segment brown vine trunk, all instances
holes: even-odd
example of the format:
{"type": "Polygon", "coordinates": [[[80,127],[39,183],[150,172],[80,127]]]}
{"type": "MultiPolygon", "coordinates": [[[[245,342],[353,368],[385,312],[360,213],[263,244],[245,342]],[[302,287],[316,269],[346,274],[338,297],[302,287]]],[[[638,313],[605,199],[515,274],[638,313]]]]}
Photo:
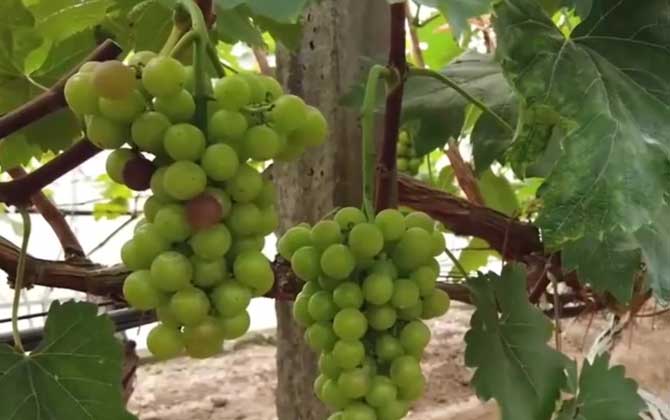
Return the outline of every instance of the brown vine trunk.
{"type": "MultiPolygon", "coordinates": [[[[371,2],[355,0],[325,0],[309,8],[304,17],[303,39],[298,49],[290,53],[281,50],[278,56],[278,76],[288,91],[304,97],[307,103],[318,106],[330,122],[331,134],[325,146],[309,152],[300,161],[288,165],[278,164],[272,172],[279,189],[281,221],[280,232],[300,222],[315,222],[339,205],[360,205],[361,193],[361,179],[360,130],[357,113],[339,105],[340,98],[362,77],[359,56],[372,56],[386,51],[388,16],[386,2],[371,2]]],[[[316,370],[316,358],[303,342],[303,331],[292,323],[290,303],[277,302],[278,336],[277,354],[278,382],[276,400],[279,420],[322,420],[327,417],[325,409],[313,395],[312,386],[316,370]]]]}

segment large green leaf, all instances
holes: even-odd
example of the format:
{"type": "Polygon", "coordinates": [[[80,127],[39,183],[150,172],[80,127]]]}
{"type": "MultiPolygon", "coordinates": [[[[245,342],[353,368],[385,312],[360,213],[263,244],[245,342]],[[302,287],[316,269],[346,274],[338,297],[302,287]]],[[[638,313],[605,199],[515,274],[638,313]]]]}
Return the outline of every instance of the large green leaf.
{"type": "Polygon", "coordinates": [[[220,8],[217,12],[217,32],[219,39],[226,43],[233,44],[239,40],[252,46],[264,46],[262,34],[259,29],[255,26],[250,17],[241,6],[234,9],[226,9],[220,8]]]}
{"type": "Polygon", "coordinates": [[[592,237],[585,237],[573,242],[565,244],[562,251],[562,263],[566,269],[576,269],[580,282],[590,284],[597,292],[610,292],[619,302],[626,303],[632,298],[633,287],[636,273],[640,271],[641,255],[639,247],[626,235],[620,232],[612,232],[604,237],[602,241],[592,237]]]}
{"type": "MultiPolygon", "coordinates": [[[[475,237],[471,239],[466,248],[461,251],[458,257],[458,260],[462,268],[469,273],[476,271],[487,265],[490,257],[500,257],[500,254],[491,248],[485,240],[475,237]]],[[[459,271],[455,266],[451,271],[451,275],[457,275],[461,273],[459,271]]]]}
{"type": "Polygon", "coordinates": [[[648,282],[658,298],[666,301],[670,301],[670,272],[667,268],[670,257],[670,207],[665,206],[659,212],[653,223],[649,224],[638,231],[635,236],[639,243],[646,266],[648,282]]]}
{"type": "Polygon", "coordinates": [[[458,36],[469,29],[468,19],[482,15],[489,12],[491,0],[416,0],[417,3],[438,9],[447,17],[449,22],[453,29],[455,35],[458,36]]]}
{"type": "MultiPolygon", "coordinates": [[[[403,108],[403,121],[407,123],[415,123],[419,126],[415,138],[417,153],[422,155],[438,147],[442,147],[450,138],[458,138],[464,123],[468,101],[455,91],[439,81],[429,78],[410,78],[406,84],[403,108]]],[[[509,87],[502,74],[500,67],[492,57],[470,51],[463,54],[450,63],[442,72],[474,96],[481,100],[492,109],[509,121],[513,121],[516,103],[509,87]]],[[[475,149],[475,155],[483,153],[482,149],[495,148],[487,165],[500,156],[511,140],[512,134],[499,125],[489,120],[486,115],[481,115],[473,129],[472,139],[475,149]],[[479,124],[488,124],[487,130],[478,129],[479,124]]]]}
{"type": "Polygon", "coordinates": [[[520,210],[520,206],[515,192],[510,183],[504,176],[494,174],[490,169],[481,174],[478,180],[478,185],[482,194],[486,206],[505,214],[509,216],[517,216],[520,210]]]}
{"type": "Polygon", "coordinates": [[[495,25],[499,38],[498,52],[506,76],[524,98],[529,109],[547,107],[560,115],[563,127],[570,127],[564,141],[564,152],[540,192],[545,206],[538,220],[548,245],[556,246],[587,234],[598,237],[618,227],[631,232],[650,222],[664,202],[664,192],[670,178],[665,171],[670,140],[670,80],[666,77],[670,67],[669,33],[670,15],[666,0],[625,0],[615,2],[595,0],[589,17],[574,30],[570,39],[566,39],[534,0],[503,0],[496,4],[497,19],[495,25]]]}
{"type": "Polygon", "coordinates": [[[55,302],[51,306],[44,331],[44,339],[37,349],[29,355],[22,354],[5,345],[0,346],[0,392],[2,399],[0,406],[0,418],[28,420],[51,419],[84,420],[131,420],[136,418],[126,411],[123,401],[121,383],[122,349],[114,334],[112,322],[106,317],[97,315],[97,307],[91,304],[70,302],[63,304],[55,302]]]}
{"type": "Polygon", "coordinates": [[[476,369],[472,382],[478,396],[484,400],[495,398],[501,408],[502,420],[531,420],[548,419],[552,414],[561,390],[566,384],[565,368],[567,364],[565,356],[551,348],[547,343],[552,335],[552,325],[540,310],[529,304],[527,297],[525,271],[520,265],[508,265],[504,269],[500,278],[495,272],[472,279],[468,283],[476,310],[471,319],[471,328],[465,335],[466,346],[465,357],[466,365],[476,369]]]}
{"type": "Polygon", "coordinates": [[[639,413],[647,406],[637,392],[637,384],[631,379],[625,377],[625,370],[623,366],[609,367],[609,355],[604,354],[599,356],[591,363],[587,361],[583,365],[579,380],[577,398],[565,401],[558,415],[555,420],[636,420],[640,418],[639,413]]]}
{"type": "Polygon", "coordinates": [[[83,30],[88,29],[104,20],[107,10],[112,4],[113,0],[31,0],[28,7],[36,19],[36,27],[41,34],[51,42],[56,42],[61,41],[83,30]]]}

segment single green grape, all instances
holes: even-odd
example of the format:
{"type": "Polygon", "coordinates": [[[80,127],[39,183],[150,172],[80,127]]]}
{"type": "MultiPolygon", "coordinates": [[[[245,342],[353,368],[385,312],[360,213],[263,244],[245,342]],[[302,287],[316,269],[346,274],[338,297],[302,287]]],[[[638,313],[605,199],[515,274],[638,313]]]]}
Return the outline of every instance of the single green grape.
{"type": "MultiPolygon", "coordinates": [[[[150,196],[145,202],[143,206],[143,213],[146,220],[151,223],[155,222],[155,217],[158,212],[162,208],[169,203],[156,196],[150,196]]],[[[156,227],[160,232],[160,227],[156,227]]]]}
{"type": "Polygon", "coordinates": [[[399,210],[395,209],[384,209],[375,216],[375,224],[381,231],[386,242],[391,242],[399,240],[406,229],[405,218],[399,210]]]}
{"type": "Polygon", "coordinates": [[[438,276],[435,272],[432,267],[425,265],[427,266],[422,266],[413,271],[410,275],[410,279],[416,284],[419,290],[420,296],[424,297],[428,296],[433,293],[436,285],[438,276]]]}
{"type": "Polygon", "coordinates": [[[259,232],[259,227],[262,218],[262,214],[259,208],[254,203],[241,203],[233,205],[227,221],[227,225],[234,234],[240,236],[253,235],[259,232]]]}
{"type": "Polygon", "coordinates": [[[255,161],[263,161],[271,159],[279,153],[282,147],[282,138],[271,128],[265,125],[259,125],[253,127],[246,131],[243,142],[245,154],[255,161]]]}
{"type": "Polygon", "coordinates": [[[319,291],[312,295],[309,300],[308,309],[310,316],[317,321],[329,321],[333,319],[338,312],[338,309],[333,300],[332,293],[325,291],[319,291]]]}
{"type": "Polygon", "coordinates": [[[230,248],[232,239],[230,233],[224,224],[218,224],[206,230],[200,231],[194,234],[189,241],[189,243],[195,254],[204,259],[213,259],[223,257],[230,248]]]}
{"type": "Polygon", "coordinates": [[[375,343],[375,352],[377,356],[381,361],[388,362],[393,360],[403,355],[404,351],[399,339],[388,333],[377,336],[375,343]]]}
{"type": "Polygon", "coordinates": [[[210,302],[206,294],[200,289],[194,287],[190,287],[178,291],[170,298],[170,308],[173,313],[180,323],[186,326],[194,326],[202,322],[206,319],[210,309],[210,302]]]}
{"type": "Polygon", "coordinates": [[[381,305],[390,301],[394,292],[394,283],[392,278],[385,274],[379,273],[372,273],[366,277],[363,282],[362,288],[365,300],[375,305],[381,305]]]}
{"type": "Polygon", "coordinates": [[[335,333],[340,339],[347,340],[357,340],[362,338],[367,330],[368,326],[368,322],[365,315],[357,309],[351,308],[346,308],[339,311],[335,316],[333,322],[333,329],[335,333]]]}
{"type": "Polygon", "coordinates": [[[92,74],[79,72],[68,79],[64,88],[64,93],[67,104],[74,113],[81,116],[91,114],[95,114],[99,111],[98,106],[98,96],[95,91],[92,74]]]}
{"type": "Polygon", "coordinates": [[[178,161],[171,164],[165,171],[163,178],[163,187],[165,192],[172,197],[178,200],[188,200],[195,197],[200,194],[205,190],[207,183],[207,177],[203,169],[198,165],[190,161],[178,161]]]}
{"type": "Polygon", "coordinates": [[[184,345],[181,332],[177,329],[161,324],[159,324],[150,331],[147,337],[147,347],[154,356],[160,360],[166,360],[180,355],[184,350],[184,345]]]}
{"type": "Polygon", "coordinates": [[[134,271],[149,268],[154,257],[154,255],[152,255],[140,252],[135,242],[132,239],[126,242],[125,242],[121,249],[121,259],[124,265],[129,269],[134,271]]]}
{"type": "Polygon", "coordinates": [[[341,226],[342,230],[348,231],[352,229],[355,225],[366,222],[366,218],[364,214],[360,209],[353,207],[344,207],[337,211],[333,219],[341,226]]]}
{"type": "Polygon", "coordinates": [[[201,288],[210,288],[218,285],[224,282],[228,277],[227,268],[225,259],[221,258],[210,260],[203,259],[194,254],[191,258],[191,262],[193,266],[193,284],[201,288]]]}
{"type": "Polygon", "coordinates": [[[270,291],[274,283],[274,274],[269,260],[259,251],[246,251],[237,256],[234,261],[233,270],[235,277],[238,281],[251,289],[256,296],[260,296],[270,291]]]}
{"type": "Polygon", "coordinates": [[[389,371],[391,379],[396,386],[401,386],[404,384],[413,382],[422,377],[421,369],[418,361],[413,356],[404,355],[393,360],[389,371]]]}
{"type": "Polygon", "coordinates": [[[307,107],[302,99],[294,95],[283,95],[273,103],[273,107],[270,112],[270,118],[279,132],[288,133],[298,128],[303,123],[307,111],[307,107]]]}
{"type": "Polygon", "coordinates": [[[193,276],[193,267],[189,259],[180,253],[175,251],[167,251],[158,255],[151,264],[151,280],[152,284],[156,289],[167,292],[172,292],[187,288],[190,284],[193,276]]]}
{"type": "Polygon", "coordinates": [[[320,356],[318,362],[319,371],[325,375],[332,378],[336,378],[342,373],[342,369],[340,369],[331,353],[324,352],[320,356]]]}
{"type": "Polygon", "coordinates": [[[126,277],[123,286],[123,293],[128,304],[134,308],[141,310],[148,310],[156,308],[160,303],[160,294],[151,284],[149,270],[138,270],[140,271],[135,271],[126,277]]]}
{"type": "Polygon", "coordinates": [[[146,110],[146,104],[143,96],[139,91],[135,90],[125,97],[120,99],[112,99],[101,97],[98,105],[100,113],[103,117],[107,118],[112,121],[123,124],[129,124],[146,110]]]}
{"type": "Polygon", "coordinates": [[[221,141],[228,139],[237,140],[243,137],[248,128],[248,124],[247,120],[243,114],[238,112],[223,109],[215,112],[210,118],[208,127],[210,140],[221,141]]]}
{"type": "Polygon", "coordinates": [[[391,403],[396,400],[398,391],[397,388],[387,376],[377,375],[372,378],[367,392],[365,396],[365,400],[371,407],[381,408],[391,403]]]}
{"type": "Polygon", "coordinates": [[[366,404],[361,402],[355,402],[346,407],[342,414],[342,420],[377,420],[375,410],[366,404]]]}
{"type": "Polygon", "coordinates": [[[86,133],[89,140],[98,147],[105,149],[118,149],[123,145],[128,137],[127,127],[121,125],[103,117],[96,115],[91,115],[86,118],[86,133]]]}
{"type": "Polygon", "coordinates": [[[214,94],[218,106],[223,109],[231,111],[236,111],[250,103],[251,99],[251,89],[245,79],[239,75],[230,75],[218,80],[214,86],[214,94]]]}
{"type": "Polygon", "coordinates": [[[263,187],[263,179],[261,175],[256,169],[245,163],[239,166],[238,170],[232,178],[230,178],[226,184],[226,190],[236,202],[252,202],[259,194],[263,187]]]}
{"type": "Polygon", "coordinates": [[[164,97],[174,95],[180,92],[183,88],[186,78],[186,71],[184,67],[180,62],[173,58],[165,56],[159,56],[152,59],[147,63],[142,72],[142,83],[145,89],[154,97],[164,97]]]}
{"type": "Polygon", "coordinates": [[[337,409],[341,409],[345,408],[349,403],[350,405],[350,400],[345,397],[337,384],[337,381],[331,378],[327,378],[324,382],[321,388],[321,399],[324,403],[330,407],[337,409]]]}
{"type": "Polygon", "coordinates": [[[220,143],[211,145],[206,148],[202,157],[201,164],[208,177],[216,181],[225,181],[231,179],[237,172],[240,166],[238,154],[230,145],[220,143]]]}
{"type": "Polygon", "coordinates": [[[428,232],[433,232],[435,223],[433,219],[427,214],[423,212],[417,211],[413,211],[405,216],[405,224],[407,229],[415,227],[423,229],[428,232]]]}
{"type": "Polygon", "coordinates": [[[393,261],[400,270],[405,271],[411,271],[425,264],[432,256],[433,251],[431,234],[422,228],[416,227],[412,227],[405,231],[393,250],[392,255],[393,261]]]}
{"type": "Polygon", "coordinates": [[[347,370],[352,369],[362,363],[365,357],[365,347],[362,342],[357,340],[352,341],[340,340],[335,343],[332,352],[333,357],[339,368],[347,370]]]}
{"type": "Polygon", "coordinates": [[[183,338],[187,354],[191,357],[196,358],[206,358],[214,356],[222,350],[224,335],[223,329],[218,319],[211,316],[206,316],[199,324],[191,326],[185,326],[183,332],[183,338]]]}
{"type": "Polygon", "coordinates": [[[351,281],[347,281],[338,285],[333,292],[333,299],[336,305],[340,308],[359,308],[363,305],[364,297],[362,289],[356,282],[351,281]]]}
{"type": "Polygon", "coordinates": [[[112,99],[122,99],[130,95],[136,86],[135,71],[118,60],[110,60],[97,64],[92,72],[93,79],[93,83],[96,93],[101,97],[112,99]]]}
{"type": "Polygon", "coordinates": [[[264,101],[272,102],[282,96],[284,93],[283,89],[281,85],[277,80],[272,77],[261,75],[258,77],[265,91],[265,96],[264,101]]]}
{"type": "Polygon", "coordinates": [[[271,234],[277,230],[279,226],[279,216],[278,212],[275,207],[272,205],[261,209],[261,221],[259,227],[259,234],[265,236],[271,234]]]}
{"type": "Polygon", "coordinates": [[[261,75],[251,72],[245,72],[247,71],[238,73],[238,75],[245,80],[250,88],[250,103],[255,104],[263,103],[266,99],[266,94],[265,85],[262,80],[261,75]]]}
{"type": "Polygon", "coordinates": [[[235,339],[241,337],[249,330],[250,324],[250,316],[246,310],[233,317],[226,318],[222,318],[220,321],[223,333],[225,339],[235,339]]]}
{"type": "Polygon", "coordinates": [[[169,156],[175,160],[180,161],[195,161],[199,160],[205,150],[206,143],[205,136],[199,128],[193,125],[186,123],[181,123],[172,126],[167,129],[164,136],[164,147],[169,156]]]}
{"type": "Polygon", "coordinates": [[[348,243],[352,253],[356,256],[362,258],[372,258],[381,252],[384,246],[384,238],[381,230],[375,224],[369,223],[359,223],[352,228],[349,235],[348,243]]]}
{"type": "Polygon", "coordinates": [[[163,141],[166,130],[170,127],[170,121],[166,116],[158,112],[149,111],[136,118],[131,127],[131,137],[133,142],[141,149],[148,152],[156,154],[160,154],[164,152],[163,141]]]}
{"type": "Polygon", "coordinates": [[[312,227],[311,234],[312,243],[319,249],[324,250],[334,244],[342,243],[343,237],[340,226],[338,223],[333,220],[324,220],[320,221],[312,227]]]}
{"type": "Polygon", "coordinates": [[[328,122],[319,110],[310,106],[306,106],[306,111],[300,124],[295,130],[290,133],[289,138],[289,142],[294,142],[303,146],[310,147],[315,147],[324,143],[328,135],[328,122]]]}
{"type": "Polygon", "coordinates": [[[136,251],[141,253],[147,257],[144,258],[155,258],[159,254],[169,249],[169,242],[164,239],[160,234],[157,228],[152,223],[145,223],[134,232],[133,241],[136,246],[136,251]]]}
{"type": "Polygon", "coordinates": [[[341,373],[338,379],[338,386],[346,397],[352,399],[356,399],[364,397],[367,393],[370,387],[370,377],[366,371],[360,368],[347,371],[341,373]]]}
{"type": "Polygon", "coordinates": [[[312,350],[319,353],[331,351],[337,339],[330,325],[324,322],[316,322],[307,328],[305,332],[305,340],[312,350]]]}
{"type": "Polygon", "coordinates": [[[181,204],[175,203],[165,205],[158,210],[154,218],[153,223],[161,236],[172,243],[179,242],[183,242],[191,236],[192,230],[186,216],[185,208],[181,204]]]}
{"type": "Polygon", "coordinates": [[[408,279],[398,279],[394,284],[394,290],[391,302],[397,309],[406,309],[412,307],[419,301],[420,293],[418,286],[412,281],[408,279]]]}
{"type": "Polygon", "coordinates": [[[195,102],[192,95],[186,90],[182,89],[178,93],[168,96],[161,96],[154,99],[153,103],[155,110],[167,116],[171,122],[175,123],[186,122],[190,121],[194,116],[196,108],[195,102]]]}
{"type": "Polygon", "coordinates": [[[297,324],[305,328],[309,326],[315,322],[309,313],[308,309],[308,305],[310,296],[300,293],[296,298],[293,304],[292,309],[292,313],[293,317],[297,324]]]}
{"type": "Polygon", "coordinates": [[[252,296],[251,290],[245,286],[236,281],[226,281],[214,289],[210,296],[213,304],[218,313],[225,318],[235,317],[244,311],[250,303],[252,296]]]}
{"type": "Polygon", "coordinates": [[[448,312],[450,305],[450,299],[448,294],[444,291],[436,288],[433,292],[424,298],[423,302],[421,318],[426,319],[436,318],[441,316],[448,312]]]}
{"type": "Polygon", "coordinates": [[[396,323],[398,316],[396,310],[388,304],[378,306],[372,305],[368,306],[366,312],[366,317],[371,328],[378,331],[384,331],[392,327],[396,323]]]}
{"type": "Polygon", "coordinates": [[[348,247],[342,244],[335,244],[328,247],[321,256],[320,261],[321,268],[326,275],[335,279],[346,279],[353,271],[355,267],[355,260],[354,256],[348,247]]]}
{"type": "Polygon", "coordinates": [[[294,253],[300,248],[312,245],[311,232],[308,228],[301,226],[294,226],[286,231],[284,234],[279,240],[277,244],[277,250],[282,257],[287,260],[291,260],[294,253]]]}

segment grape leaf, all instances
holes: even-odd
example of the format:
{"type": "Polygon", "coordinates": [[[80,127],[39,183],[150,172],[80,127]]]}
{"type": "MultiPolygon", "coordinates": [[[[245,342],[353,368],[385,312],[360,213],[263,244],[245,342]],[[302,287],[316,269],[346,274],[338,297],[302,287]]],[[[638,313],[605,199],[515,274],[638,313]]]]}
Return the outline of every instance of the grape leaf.
{"type": "MultiPolygon", "coordinates": [[[[473,272],[487,265],[489,257],[501,257],[495,250],[491,249],[489,244],[484,239],[473,237],[465,248],[461,251],[458,258],[459,263],[467,273],[473,272]]],[[[455,267],[451,270],[451,274],[456,275],[460,274],[459,270],[455,267]]]]}
{"type": "Polygon", "coordinates": [[[478,184],[487,208],[488,207],[510,216],[518,215],[520,208],[515,192],[507,179],[503,176],[495,175],[490,169],[482,173],[478,180],[478,184]]]}
{"type": "Polygon", "coordinates": [[[436,8],[442,12],[447,18],[453,30],[454,34],[458,37],[469,29],[468,19],[482,15],[486,13],[490,10],[490,0],[416,0],[416,3],[436,8]]]}
{"type": "Polygon", "coordinates": [[[632,238],[622,232],[612,232],[604,237],[601,242],[596,238],[587,236],[576,241],[565,244],[562,250],[562,261],[565,268],[577,270],[579,281],[583,283],[588,283],[598,292],[610,292],[620,303],[627,303],[632,296],[635,274],[640,270],[641,258],[641,253],[639,248],[632,238]]]}
{"type": "Polygon", "coordinates": [[[651,0],[642,3],[632,0],[614,2],[595,0],[589,17],[574,30],[570,39],[566,39],[533,0],[505,0],[497,3],[495,27],[499,36],[498,52],[506,76],[523,97],[529,107],[547,107],[559,114],[564,126],[571,127],[564,141],[564,151],[540,192],[544,207],[538,219],[548,246],[554,246],[588,235],[598,237],[618,227],[631,232],[650,222],[664,202],[664,192],[670,178],[665,171],[670,141],[670,106],[670,81],[665,77],[670,56],[667,27],[670,22],[667,1],[651,0]]]}
{"type": "Polygon", "coordinates": [[[639,419],[639,413],[647,406],[637,392],[637,384],[631,379],[625,378],[625,370],[623,366],[609,367],[609,354],[604,354],[595,358],[592,364],[585,360],[579,379],[578,392],[576,398],[565,401],[555,420],[630,420],[639,419]]]}
{"type": "MultiPolygon", "coordinates": [[[[277,41],[290,50],[294,50],[299,46],[302,36],[302,23],[289,23],[279,22],[257,14],[253,19],[258,28],[268,33],[277,41]]],[[[274,51],[271,47],[269,51],[274,51]]]]}
{"type": "Polygon", "coordinates": [[[634,234],[640,245],[643,257],[646,264],[647,276],[650,286],[655,293],[656,297],[666,301],[670,300],[670,273],[667,269],[667,264],[670,259],[670,207],[664,206],[659,212],[654,221],[634,234]]]}
{"type": "Polygon", "coordinates": [[[115,337],[112,323],[106,316],[97,316],[97,306],[87,303],[64,303],[54,302],[50,308],[44,331],[44,340],[30,355],[20,354],[7,345],[0,345],[0,392],[4,398],[0,408],[0,418],[29,420],[48,419],[88,420],[131,420],[136,418],[126,411],[122,396],[121,379],[122,349],[115,337]]]}
{"type": "Polygon", "coordinates": [[[242,7],[233,9],[226,9],[220,8],[217,12],[217,32],[219,39],[226,43],[233,44],[239,40],[251,46],[264,46],[265,44],[261,33],[255,26],[242,7]]]}
{"type": "Polygon", "coordinates": [[[36,20],[36,27],[43,36],[53,42],[61,41],[83,30],[88,29],[102,21],[105,17],[107,10],[112,4],[112,0],[41,0],[36,2],[32,2],[28,7],[36,20]]]}
{"type": "Polygon", "coordinates": [[[466,348],[465,355],[466,366],[477,369],[471,381],[479,398],[486,400],[495,398],[501,408],[502,420],[527,420],[548,419],[554,411],[555,403],[566,383],[567,358],[546,344],[552,335],[552,323],[536,308],[529,304],[527,298],[525,272],[520,265],[508,265],[503,269],[502,276],[492,273],[471,279],[468,283],[476,310],[471,319],[471,328],[465,335],[466,348]]]}
{"type": "Polygon", "coordinates": [[[312,0],[283,0],[279,1],[257,0],[216,0],[217,6],[224,10],[232,9],[244,4],[248,6],[252,13],[269,18],[278,22],[289,23],[293,23],[297,21],[305,7],[312,0]]]}
{"type": "MultiPolygon", "coordinates": [[[[406,84],[402,118],[404,123],[417,123],[418,127],[415,137],[417,154],[422,155],[438,147],[442,147],[449,138],[458,138],[465,119],[466,111],[469,102],[456,92],[439,81],[429,78],[410,78],[406,84]]],[[[459,56],[441,71],[474,96],[482,101],[509,121],[513,121],[511,110],[517,106],[509,86],[503,76],[499,65],[489,56],[470,51],[459,56]]],[[[511,139],[512,134],[496,123],[492,125],[485,131],[478,130],[478,126],[483,123],[490,123],[486,115],[481,115],[473,129],[473,143],[478,155],[482,153],[482,139],[491,136],[501,139],[511,139]]],[[[503,148],[497,148],[492,156],[499,156],[507,145],[503,144],[503,148]]]]}
{"type": "Polygon", "coordinates": [[[462,53],[462,49],[451,34],[446,27],[446,19],[441,15],[425,25],[417,29],[418,35],[421,42],[426,44],[426,48],[421,50],[425,63],[429,68],[436,69],[442,68],[444,64],[449,62],[457,56],[462,53]]]}
{"type": "Polygon", "coordinates": [[[172,9],[164,5],[159,2],[153,1],[135,9],[128,14],[129,25],[131,30],[130,33],[132,37],[133,48],[138,51],[147,50],[158,52],[162,47],[167,39],[171,30],[173,24],[172,19],[172,9]]]}
{"type": "Polygon", "coordinates": [[[14,134],[0,142],[0,171],[6,171],[17,166],[23,166],[28,164],[33,157],[41,154],[41,149],[37,146],[28,142],[24,135],[18,134],[14,134]]]}

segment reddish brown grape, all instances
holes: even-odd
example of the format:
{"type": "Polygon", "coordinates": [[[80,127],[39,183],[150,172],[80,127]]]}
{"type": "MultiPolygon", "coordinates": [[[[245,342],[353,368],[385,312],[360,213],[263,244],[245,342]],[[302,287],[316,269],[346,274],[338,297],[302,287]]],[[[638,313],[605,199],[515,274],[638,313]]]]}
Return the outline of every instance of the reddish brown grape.
{"type": "Polygon", "coordinates": [[[128,160],[123,170],[123,180],[125,185],[129,188],[136,191],[143,191],[149,189],[151,178],[155,170],[154,166],[150,161],[139,155],[134,158],[128,160]]]}
{"type": "Polygon", "coordinates": [[[218,199],[208,192],[205,192],[187,202],[186,209],[187,219],[192,228],[196,231],[208,228],[220,222],[223,211],[222,207],[218,199]]]}

